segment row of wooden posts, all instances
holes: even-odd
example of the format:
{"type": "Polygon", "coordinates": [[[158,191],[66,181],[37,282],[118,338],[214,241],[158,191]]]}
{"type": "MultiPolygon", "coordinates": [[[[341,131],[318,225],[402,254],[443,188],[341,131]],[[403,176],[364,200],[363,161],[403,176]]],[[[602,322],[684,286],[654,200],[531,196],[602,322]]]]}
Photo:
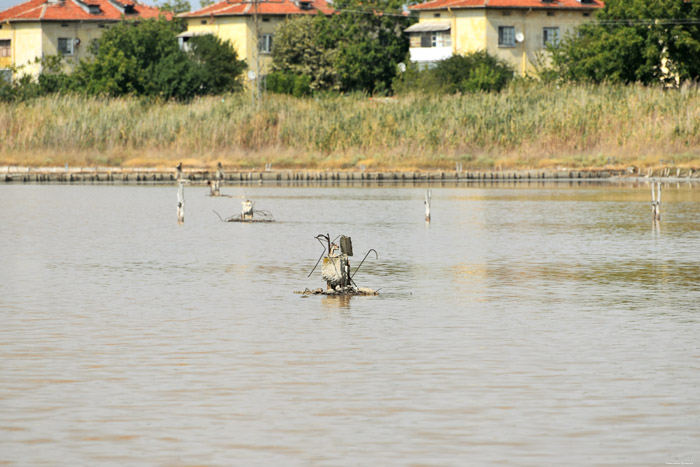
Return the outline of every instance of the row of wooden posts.
{"type": "MultiPolygon", "coordinates": [[[[184,195],[184,181],[182,177],[182,165],[181,163],[176,167],[177,171],[178,190],[177,195],[177,215],[178,223],[184,223],[185,200],[184,195]]],[[[652,216],[655,221],[661,220],[661,182],[656,182],[652,181],[651,185],[652,203],[652,216]]],[[[220,192],[221,182],[224,178],[221,163],[218,163],[216,178],[209,181],[210,191],[211,196],[220,196],[220,192]]],[[[425,198],[424,202],[425,208],[425,219],[428,224],[431,220],[431,208],[432,192],[428,189],[425,193],[425,198]]]]}

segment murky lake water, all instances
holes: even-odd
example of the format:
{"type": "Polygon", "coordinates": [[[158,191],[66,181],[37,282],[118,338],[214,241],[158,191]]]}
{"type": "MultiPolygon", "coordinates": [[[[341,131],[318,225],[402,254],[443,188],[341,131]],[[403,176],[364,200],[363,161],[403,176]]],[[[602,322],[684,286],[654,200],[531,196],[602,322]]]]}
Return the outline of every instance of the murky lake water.
{"type": "Polygon", "coordinates": [[[652,225],[648,184],[534,184],[433,186],[432,223],[423,222],[423,186],[245,187],[248,196],[279,220],[273,224],[222,224],[212,210],[228,216],[239,211],[243,187],[223,187],[233,198],[209,198],[204,187],[186,187],[186,223],[176,224],[176,187],[0,185],[0,464],[24,465],[662,465],[700,460],[700,185],[665,185],[661,224],[652,225]],[[296,295],[292,291],[323,286],[319,270],[306,279],[323,248],[312,238],[319,233],[352,236],[356,266],[370,247],[379,251],[379,259],[369,258],[354,278],[360,286],[380,288],[381,296],[344,299],[296,295]]]}

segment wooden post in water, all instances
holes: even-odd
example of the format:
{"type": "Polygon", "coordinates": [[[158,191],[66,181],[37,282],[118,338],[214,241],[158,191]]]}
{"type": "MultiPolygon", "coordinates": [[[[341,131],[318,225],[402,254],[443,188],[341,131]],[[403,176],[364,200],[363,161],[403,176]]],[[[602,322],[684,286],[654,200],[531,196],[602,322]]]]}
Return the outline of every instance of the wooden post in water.
{"type": "Polygon", "coordinates": [[[224,178],[224,175],[221,162],[217,162],[217,170],[216,175],[214,180],[209,180],[210,188],[210,195],[216,197],[220,196],[220,190],[221,184],[224,178]]]}
{"type": "Polygon", "coordinates": [[[431,218],[430,205],[431,207],[431,190],[427,190],[426,189],[424,205],[425,203],[425,218],[426,222],[430,222],[431,218]]]}
{"type": "Polygon", "coordinates": [[[181,179],[179,182],[178,180],[177,204],[177,217],[178,223],[184,223],[184,211],[185,207],[184,190],[184,183],[181,179]]]}
{"type": "Polygon", "coordinates": [[[178,223],[184,223],[184,207],[185,203],[184,194],[184,182],[182,179],[182,163],[180,162],[176,168],[177,171],[176,178],[178,184],[177,201],[177,219],[178,223]]]}
{"type": "Polygon", "coordinates": [[[655,182],[652,182],[651,186],[652,198],[652,211],[653,219],[656,221],[660,220],[661,216],[660,214],[661,194],[661,183],[659,182],[656,183],[656,188],[655,186],[655,182]],[[655,187],[657,190],[655,191],[655,187]]]}

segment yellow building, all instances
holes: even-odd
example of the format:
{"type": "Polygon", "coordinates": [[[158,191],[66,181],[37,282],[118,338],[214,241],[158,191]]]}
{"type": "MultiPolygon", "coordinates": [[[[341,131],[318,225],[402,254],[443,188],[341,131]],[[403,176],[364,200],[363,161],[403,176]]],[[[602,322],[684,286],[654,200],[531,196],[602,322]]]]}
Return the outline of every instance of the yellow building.
{"type": "Polygon", "coordinates": [[[225,0],[215,4],[193,12],[178,15],[186,20],[187,31],[179,35],[181,44],[185,44],[189,37],[201,34],[213,34],[232,43],[240,59],[246,60],[249,70],[255,71],[257,67],[261,76],[267,75],[273,60],[271,56],[275,27],[291,15],[314,15],[320,12],[328,15],[334,12],[324,0],[308,0],[250,1],[225,0]]]}
{"type": "Polygon", "coordinates": [[[89,55],[89,45],[95,39],[100,37],[105,28],[125,19],[138,19],[153,18],[159,15],[158,9],[137,3],[131,0],[30,0],[0,12],[0,78],[11,79],[13,67],[18,69],[19,76],[26,74],[36,76],[41,72],[41,65],[36,60],[52,55],[62,54],[66,59],[67,66],[70,68],[89,55]]]}
{"type": "Polygon", "coordinates": [[[423,68],[456,54],[462,54],[483,50],[506,61],[521,75],[533,72],[548,42],[556,42],[582,24],[592,19],[594,11],[605,6],[601,0],[435,0],[409,7],[419,14],[419,22],[404,30],[409,35],[411,60],[423,68]]]}

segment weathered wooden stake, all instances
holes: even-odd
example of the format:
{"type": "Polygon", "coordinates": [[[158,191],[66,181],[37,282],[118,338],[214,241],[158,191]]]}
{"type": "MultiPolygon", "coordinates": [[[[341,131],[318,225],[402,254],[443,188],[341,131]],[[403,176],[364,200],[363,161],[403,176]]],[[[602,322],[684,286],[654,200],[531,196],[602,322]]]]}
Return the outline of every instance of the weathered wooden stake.
{"type": "Polygon", "coordinates": [[[181,179],[178,183],[177,202],[177,215],[178,223],[184,223],[184,211],[185,207],[184,190],[184,183],[181,179]]]}
{"type": "Polygon", "coordinates": [[[214,180],[210,181],[210,195],[214,197],[216,197],[220,196],[220,181],[218,180],[214,180]]]}
{"type": "Polygon", "coordinates": [[[656,183],[656,187],[657,189],[655,193],[655,182],[652,182],[651,186],[652,198],[652,214],[655,221],[661,218],[660,212],[661,196],[661,182],[656,183]]]}
{"type": "Polygon", "coordinates": [[[224,175],[221,162],[217,162],[217,170],[215,179],[209,181],[210,189],[210,195],[216,197],[220,196],[220,190],[221,184],[224,179],[224,175]]]}
{"type": "Polygon", "coordinates": [[[428,223],[431,219],[431,214],[430,210],[431,200],[431,190],[426,190],[424,205],[425,203],[425,219],[428,223]]]}

